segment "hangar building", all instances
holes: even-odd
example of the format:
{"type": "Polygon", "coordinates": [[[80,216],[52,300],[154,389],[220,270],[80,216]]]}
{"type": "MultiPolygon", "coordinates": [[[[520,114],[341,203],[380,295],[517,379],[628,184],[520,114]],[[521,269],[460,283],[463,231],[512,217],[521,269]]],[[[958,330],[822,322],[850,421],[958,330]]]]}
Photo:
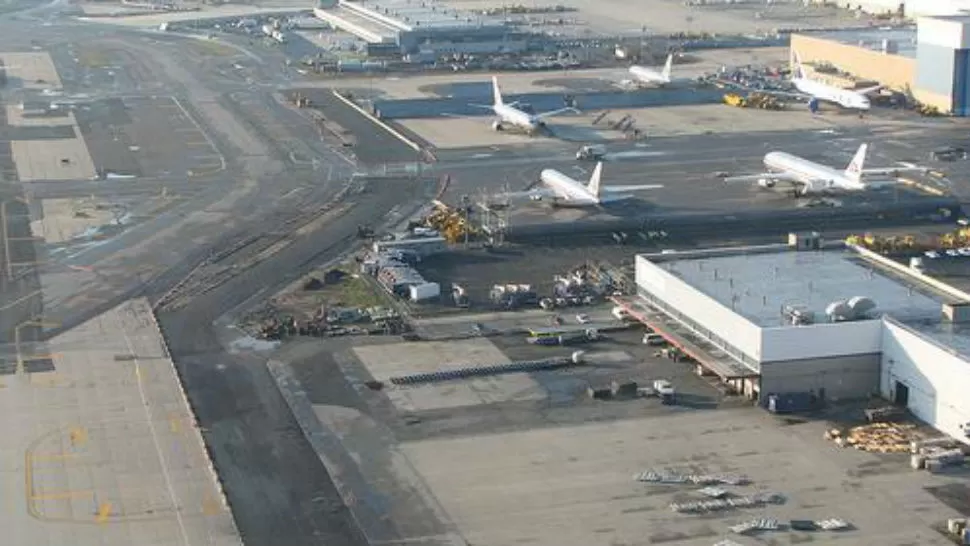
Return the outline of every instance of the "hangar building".
{"type": "Polygon", "coordinates": [[[959,15],[970,11],[970,0],[837,0],[833,2],[829,0],[816,0],[816,3],[832,3],[846,9],[859,9],[865,12],[874,14],[903,15],[907,17],[914,17],[936,15],[959,15]]]}
{"type": "Polygon", "coordinates": [[[970,15],[920,17],[915,28],[880,28],[824,31],[792,35],[791,46],[806,63],[830,63],[841,70],[866,81],[877,81],[895,90],[911,93],[921,103],[937,107],[940,111],[961,116],[970,115],[970,79],[967,74],[970,67],[970,15]]]}
{"type": "Polygon", "coordinates": [[[793,236],[792,244],[640,255],[636,259],[637,296],[616,300],[634,315],[699,360],[699,371],[718,375],[737,390],[765,404],[770,394],[809,392],[829,401],[863,398],[875,393],[909,409],[914,415],[942,431],[970,443],[970,309],[970,294],[923,276],[870,251],[855,247],[821,244],[817,235],[793,236]]]}
{"type": "Polygon", "coordinates": [[[421,2],[406,0],[321,0],[313,11],[316,17],[367,42],[369,52],[398,53],[405,55],[425,54],[431,56],[456,53],[471,54],[520,52],[528,48],[528,36],[501,22],[434,4],[431,0],[421,2]]]}

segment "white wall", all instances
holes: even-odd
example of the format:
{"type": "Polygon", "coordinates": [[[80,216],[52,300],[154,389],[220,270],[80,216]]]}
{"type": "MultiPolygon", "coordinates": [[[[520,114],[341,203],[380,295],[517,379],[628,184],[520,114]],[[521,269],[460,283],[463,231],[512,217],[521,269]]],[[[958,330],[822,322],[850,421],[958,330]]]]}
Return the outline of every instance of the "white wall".
{"type": "Polygon", "coordinates": [[[761,333],[762,342],[761,357],[763,362],[768,362],[850,355],[878,353],[881,347],[881,338],[883,329],[881,319],[855,322],[823,323],[798,327],[776,327],[763,329],[761,333]]]}
{"type": "Polygon", "coordinates": [[[970,422],[970,362],[904,326],[889,320],[884,322],[882,348],[882,373],[880,389],[882,396],[892,401],[895,381],[899,381],[909,386],[909,409],[917,417],[945,433],[970,443],[960,428],[962,424],[970,422]]]}
{"type": "Polygon", "coordinates": [[[715,300],[689,285],[679,278],[669,273],[660,266],[640,256],[636,257],[636,282],[638,287],[650,293],[725,340],[738,349],[756,360],[761,360],[761,329],[756,325],[715,300]]]}
{"type": "Polygon", "coordinates": [[[905,12],[908,17],[913,17],[931,15],[956,15],[965,10],[970,10],[970,1],[966,0],[906,0],[905,5],[905,12]]]}
{"type": "Polygon", "coordinates": [[[932,17],[920,17],[917,21],[917,42],[919,43],[935,45],[951,49],[964,49],[970,41],[970,35],[966,32],[964,24],[958,21],[953,21],[932,17]]]}

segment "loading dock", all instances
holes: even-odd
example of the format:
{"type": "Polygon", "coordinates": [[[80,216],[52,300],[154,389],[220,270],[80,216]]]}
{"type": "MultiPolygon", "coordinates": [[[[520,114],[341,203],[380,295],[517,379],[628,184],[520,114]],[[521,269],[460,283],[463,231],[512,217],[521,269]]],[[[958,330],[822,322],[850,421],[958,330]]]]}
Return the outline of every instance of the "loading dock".
{"type": "Polygon", "coordinates": [[[744,366],[710,343],[694,335],[682,325],[664,314],[652,308],[646,303],[635,296],[615,296],[610,299],[626,311],[630,316],[662,336],[667,342],[692,358],[697,363],[699,375],[715,375],[734,392],[754,399],[758,397],[760,375],[755,371],[744,366]]]}

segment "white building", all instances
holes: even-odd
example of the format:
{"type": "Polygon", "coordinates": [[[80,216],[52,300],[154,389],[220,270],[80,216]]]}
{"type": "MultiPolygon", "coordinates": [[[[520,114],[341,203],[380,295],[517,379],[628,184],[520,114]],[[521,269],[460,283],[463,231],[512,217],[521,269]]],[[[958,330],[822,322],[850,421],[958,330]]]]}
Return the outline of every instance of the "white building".
{"type": "MultiPolygon", "coordinates": [[[[864,12],[872,14],[891,14],[895,15],[902,14],[907,17],[914,18],[924,16],[942,16],[959,15],[970,12],[970,0],[836,0],[835,4],[846,9],[860,9],[864,12]]],[[[826,1],[816,1],[816,3],[830,3],[826,1]]]]}
{"type": "Polygon", "coordinates": [[[702,366],[734,386],[741,393],[764,400],[771,393],[811,392],[828,401],[862,398],[877,392],[940,430],[970,443],[970,358],[970,296],[862,249],[848,248],[841,244],[824,250],[795,250],[786,245],[642,255],[636,258],[637,297],[620,301],[634,314],[698,358],[702,366]]]}

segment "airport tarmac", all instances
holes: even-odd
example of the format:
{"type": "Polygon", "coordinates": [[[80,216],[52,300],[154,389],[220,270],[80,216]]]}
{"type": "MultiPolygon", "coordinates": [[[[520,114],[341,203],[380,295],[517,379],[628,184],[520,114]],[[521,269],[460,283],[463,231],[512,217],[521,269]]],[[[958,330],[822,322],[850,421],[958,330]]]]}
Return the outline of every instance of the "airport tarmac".
{"type": "MultiPolygon", "coordinates": [[[[860,19],[846,10],[813,4],[806,6],[799,2],[774,2],[768,10],[761,3],[735,4],[686,5],[675,0],[649,0],[632,4],[618,0],[590,4],[581,0],[565,0],[559,4],[577,10],[556,15],[568,21],[581,21],[580,28],[606,35],[636,36],[685,32],[724,34],[769,34],[785,28],[834,27],[853,25],[864,25],[876,19],[863,15],[860,19]]],[[[445,0],[442,4],[456,9],[479,10],[488,5],[487,0],[445,0]]]]}
{"type": "Polygon", "coordinates": [[[58,327],[36,319],[20,324],[20,344],[3,345],[3,418],[5,422],[4,467],[0,480],[9,508],[0,513],[8,544],[125,544],[242,545],[212,468],[197,426],[147,300],[132,300],[42,343],[33,342],[35,331],[58,327]]]}
{"type": "MultiPolygon", "coordinates": [[[[269,367],[324,464],[339,471],[336,479],[366,537],[373,542],[433,541],[437,544],[566,544],[664,542],[702,546],[732,535],[728,527],[754,517],[773,517],[780,520],[842,518],[853,526],[837,538],[843,544],[901,543],[946,544],[936,528],[963,509],[937,493],[963,487],[962,476],[933,476],[912,472],[905,456],[836,450],[821,436],[833,419],[843,420],[852,410],[842,408],[813,420],[776,418],[733,397],[725,397],[688,365],[657,357],[653,349],[637,343],[638,334],[619,332],[600,344],[584,346],[590,364],[566,370],[449,381],[419,386],[367,388],[365,382],[411,371],[491,364],[493,360],[527,360],[565,353],[563,349],[529,346],[516,333],[449,343],[449,353],[436,353],[436,342],[399,342],[373,339],[299,343],[276,353],[269,367]],[[777,492],[782,501],[765,507],[731,510],[695,516],[671,512],[669,503],[703,499],[696,486],[643,484],[632,477],[647,470],[700,474],[736,474],[748,477],[751,485],[729,488],[735,496],[777,492]],[[683,405],[669,407],[649,398],[596,401],[588,399],[585,387],[632,379],[646,383],[655,378],[668,378],[676,384],[683,405]]],[[[518,324],[531,318],[537,325],[549,324],[547,312],[483,313],[425,321],[466,333],[476,322],[489,331],[500,331],[505,314],[518,324]]],[[[770,536],[779,545],[831,537],[788,530],[770,536]]]]}
{"type": "MultiPolygon", "coordinates": [[[[399,100],[450,97],[480,98],[491,96],[488,86],[492,74],[476,72],[472,73],[454,72],[455,73],[408,75],[386,75],[378,74],[362,77],[347,75],[335,80],[305,83],[309,88],[330,87],[351,90],[356,95],[370,99],[399,100]],[[482,85],[486,91],[482,95],[482,85]]],[[[580,92],[621,90],[621,82],[632,78],[625,67],[614,68],[577,69],[538,72],[520,71],[497,73],[503,93],[514,94],[580,92]]],[[[721,66],[766,65],[780,66],[789,63],[788,48],[764,47],[760,48],[698,51],[690,53],[690,62],[680,62],[674,65],[675,76],[691,79],[717,71],[721,66]]]]}
{"type": "Polygon", "coordinates": [[[803,130],[807,131],[830,130],[834,127],[872,126],[868,120],[860,120],[854,116],[817,116],[796,104],[786,111],[775,111],[735,108],[720,104],[685,106],[669,106],[650,108],[616,108],[550,117],[546,121],[548,135],[531,136],[513,128],[502,131],[494,131],[488,118],[477,117],[397,120],[392,122],[395,127],[401,127],[437,152],[443,150],[495,146],[504,147],[539,142],[549,138],[581,144],[602,143],[620,143],[629,139],[628,134],[614,128],[619,121],[626,118],[632,121],[631,127],[641,130],[641,140],[675,136],[712,134],[741,134],[749,138],[760,131],[769,135],[773,132],[803,130]]]}

